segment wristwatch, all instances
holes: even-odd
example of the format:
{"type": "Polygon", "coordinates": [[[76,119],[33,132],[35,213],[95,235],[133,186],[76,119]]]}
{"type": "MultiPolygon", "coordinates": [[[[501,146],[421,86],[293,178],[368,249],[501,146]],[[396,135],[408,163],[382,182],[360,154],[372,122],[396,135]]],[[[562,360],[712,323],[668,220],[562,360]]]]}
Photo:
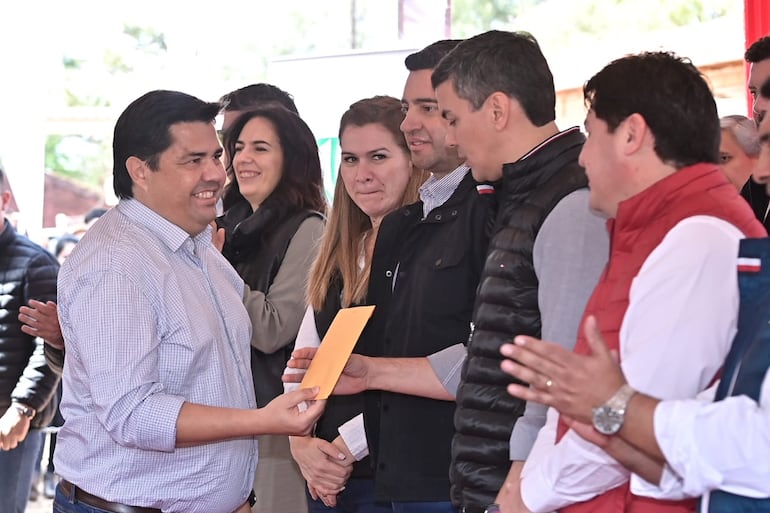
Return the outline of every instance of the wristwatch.
{"type": "Polygon", "coordinates": [[[484,513],[500,513],[500,508],[499,504],[494,503],[489,505],[488,505],[484,511],[484,513]]]}
{"type": "Polygon", "coordinates": [[[34,418],[36,414],[36,410],[33,408],[24,404],[17,402],[12,402],[12,406],[22,415],[30,419],[34,418]]]}
{"type": "Polygon", "coordinates": [[[637,392],[626,383],[604,404],[593,409],[593,425],[596,430],[605,435],[613,435],[620,431],[624,421],[627,405],[631,397],[637,392]]]}

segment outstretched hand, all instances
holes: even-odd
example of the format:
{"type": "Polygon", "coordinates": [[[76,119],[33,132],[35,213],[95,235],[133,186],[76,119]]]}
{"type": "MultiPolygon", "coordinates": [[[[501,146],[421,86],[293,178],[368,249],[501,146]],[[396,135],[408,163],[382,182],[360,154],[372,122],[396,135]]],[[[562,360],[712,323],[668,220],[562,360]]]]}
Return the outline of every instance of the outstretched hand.
{"type": "Polygon", "coordinates": [[[48,301],[45,303],[35,300],[30,300],[27,306],[21,306],[19,310],[18,320],[23,323],[20,330],[29,335],[42,338],[48,344],[57,349],[64,349],[64,341],[60,327],[56,303],[52,301],[48,301]]]}
{"type": "Polygon", "coordinates": [[[501,364],[501,370],[531,385],[509,384],[508,389],[509,394],[528,401],[533,401],[554,407],[561,413],[583,423],[591,424],[593,408],[605,403],[626,381],[615,355],[606,346],[593,316],[589,316],[584,325],[584,331],[590,351],[587,355],[576,354],[556,344],[524,336],[517,336],[512,344],[504,344],[499,351],[507,358],[501,364]]]}
{"type": "MultiPolygon", "coordinates": [[[[367,357],[356,354],[351,354],[335,387],[332,392],[335,395],[350,395],[359,393],[367,390],[367,378],[368,374],[367,357]]],[[[287,367],[296,371],[283,374],[282,380],[287,383],[297,383],[301,382],[316,353],[317,348],[311,347],[296,349],[287,363],[287,367]]]]}

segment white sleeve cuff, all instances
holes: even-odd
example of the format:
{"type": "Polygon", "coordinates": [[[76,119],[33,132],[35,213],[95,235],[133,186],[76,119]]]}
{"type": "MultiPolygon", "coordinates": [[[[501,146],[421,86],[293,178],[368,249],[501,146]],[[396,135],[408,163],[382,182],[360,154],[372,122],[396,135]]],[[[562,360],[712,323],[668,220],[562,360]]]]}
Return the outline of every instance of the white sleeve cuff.
{"type": "Polygon", "coordinates": [[[360,414],[339,427],[338,432],[357,462],[369,455],[369,452],[364,425],[363,414],[360,414]]]}
{"type": "Polygon", "coordinates": [[[636,474],[632,474],[630,482],[630,486],[631,492],[635,495],[647,497],[655,499],[676,500],[680,500],[691,497],[684,493],[683,486],[683,482],[680,476],[675,473],[668,465],[664,465],[662,474],[660,484],[656,485],[645,480],[636,474]]]}

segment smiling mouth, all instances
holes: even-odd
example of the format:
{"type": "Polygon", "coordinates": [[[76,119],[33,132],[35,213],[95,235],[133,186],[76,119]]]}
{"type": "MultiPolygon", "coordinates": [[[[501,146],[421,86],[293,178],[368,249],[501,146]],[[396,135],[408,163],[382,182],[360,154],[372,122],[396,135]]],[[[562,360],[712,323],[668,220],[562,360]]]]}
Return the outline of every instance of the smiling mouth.
{"type": "Polygon", "coordinates": [[[199,199],[211,199],[216,197],[216,195],[215,191],[202,191],[200,192],[193,195],[193,196],[199,199]]]}

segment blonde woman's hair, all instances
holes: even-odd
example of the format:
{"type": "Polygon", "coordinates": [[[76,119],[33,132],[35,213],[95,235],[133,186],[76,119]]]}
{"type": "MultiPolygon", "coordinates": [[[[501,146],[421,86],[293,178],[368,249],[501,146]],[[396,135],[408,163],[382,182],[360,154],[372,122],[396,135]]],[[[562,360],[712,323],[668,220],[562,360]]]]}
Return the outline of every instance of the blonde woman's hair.
{"type": "MultiPolygon", "coordinates": [[[[362,241],[372,227],[369,217],[359,208],[348,194],[341,177],[338,173],[333,202],[317,256],[311,268],[308,283],[308,303],[316,312],[323,308],[330,287],[335,279],[341,279],[343,285],[341,302],[343,307],[363,302],[367,293],[370,271],[370,261],[365,262],[364,270],[359,270],[359,259],[362,241]]],[[[387,96],[378,96],[362,100],[351,105],[341,119],[339,135],[350,125],[359,126],[378,124],[390,131],[401,150],[409,157],[408,147],[400,128],[404,115],[401,109],[401,102],[395,98],[387,96]]],[[[424,171],[413,168],[399,207],[413,203],[419,198],[419,187],[429,175],[424,171]]]]}

